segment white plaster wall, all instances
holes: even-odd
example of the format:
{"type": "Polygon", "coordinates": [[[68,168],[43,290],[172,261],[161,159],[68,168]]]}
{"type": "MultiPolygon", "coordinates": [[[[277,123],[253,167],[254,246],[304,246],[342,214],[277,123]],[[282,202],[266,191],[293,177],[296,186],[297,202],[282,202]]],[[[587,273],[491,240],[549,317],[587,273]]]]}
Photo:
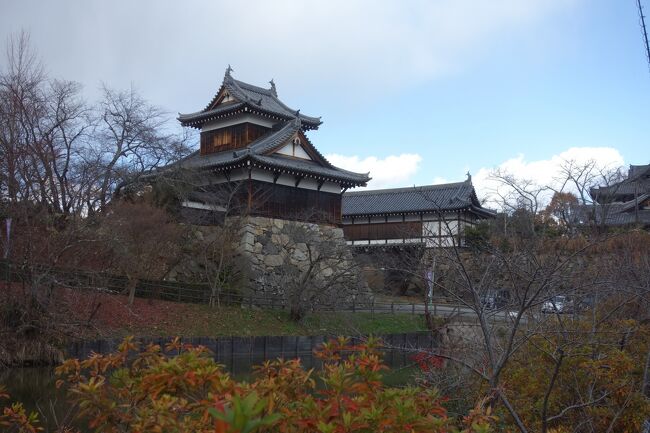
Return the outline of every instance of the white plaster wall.
{"type": "Polygon", "coordinates": [[[248,169],[244,168],[238,168],[240,169],[235,169],[231,171],[230,176],[230,181],[237,181],[244,180],[248,179],[248,169]]]}
{"type": "Polygon", "coordinates": [[[293,156],[293,147],[294,147],[292,143],[288,143],[278,150],[277,149],[276,153],[289,156],[293,156]]]}
{"type": "Polygon", "coordinates": [[[298,186],[300,188],[313,190],[317,190],[318,188],[318,183],[315,179],[309,178],[303,178],[298,186]]]}
{"type": "Polygon", "coordinates": [[[296,146],[294,149],[294,156],[300,158],[304,159],[311,160],[311,158],[303,148],[302,146],[296,146]]]}
{"type": "Polygon", "coordinates": [[[434,236],[438,236],[439,234],[439,222],[437,221],[430,222],[432,221],[428,222],[424,222],[422,229],[422,235],[425,237],[434,236]]]}
{"type": "Polygon", "coordinates": [[[288,186],[295,186],[295,176],[283,173],[279,176],[279,177],[277,181],[278,184],[288,186]]]}
{"type": "Polygon", "coordinates": [[[341,186],[338,184],[331,182],[327,181],[325,182],[324,182],[321,188],[321,191],[325,192],[341,194],[341,186]]]}
{"type": "Polygon", "coordinates": [[[251,171],[251,178],[255,180],[272,183],[273,181],[273,173],[269,171],[265,170],[261,170],[256,168],[251,171]]]}

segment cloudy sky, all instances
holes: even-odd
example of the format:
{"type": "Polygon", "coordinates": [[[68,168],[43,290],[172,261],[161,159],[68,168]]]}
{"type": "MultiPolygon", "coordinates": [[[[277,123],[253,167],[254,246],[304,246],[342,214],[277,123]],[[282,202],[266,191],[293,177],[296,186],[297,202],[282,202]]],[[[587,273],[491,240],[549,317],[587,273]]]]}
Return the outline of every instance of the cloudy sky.
{"type": "MultiPolygon", "coordinates": [[[[232,64],[235,78],[263,86],[273,77],[283,101],[309,115],[322,116],[325,123],[309,137],[334,163],[351,170],[371,172],[373,188],[462,180],[469,170],[481,190],[487,173],[497,166],[544,183],[562,158],[595,159],[611,164],[650,163],[650,73],[646,63],[635,2],[604,0],[473,0],[169,1],[0,0],[0,37],[4,42],[11,33],[26,29],[51,75],[81,82],[89,99],[97,98],[100,83],[116,88],[134,86],[149,100],[172,113],[196,111],[207,104],[220,85],[226,66],[232,64]]],[[[643,1],[650,11],[650,1],[643,1]]]]}

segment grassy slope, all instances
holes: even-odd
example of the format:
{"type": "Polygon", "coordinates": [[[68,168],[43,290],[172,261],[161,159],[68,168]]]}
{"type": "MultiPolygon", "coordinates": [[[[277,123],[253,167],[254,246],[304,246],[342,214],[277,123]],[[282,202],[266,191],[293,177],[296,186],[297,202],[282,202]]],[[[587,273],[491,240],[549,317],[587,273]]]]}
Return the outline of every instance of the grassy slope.
{"type": "Polygon", "coordinates": [[[191,304],[136,298],[133,306],[129,306],[126,296],[64,289],[57,291],[55,308],[59,317],[64,317],[68,321],[80,324],[88,323],[88,326],[76,326],[76,332],[67,333],[78,338],[101,338],[122,337],[127,335],[144,336],[246,336],[269,335],[343,335],[399,333],[426,330],[425,321],[421,316],[406,314],[336,313],[316,313],[308,315],[300,324],[290,320],[287,312],[279,310],[262,310],[228,306],[212,308],[206,305],[191,304]]]}
{"type": "MultiPolygon", "coordinates": [[[[308,315],[302,322],[297,323],[290,320],[287,312],[279,310],[264,310],[227,306],[212,308],[206,305],[191,304],[136,298],[133,306],[129,306],[127,296],[96,292],[64,289],[56,289],[47,314],[43,315],[43,321],[57,325],[57,329],[65,331],[60,333],[74,339],[119,338],[127,335],[144,336],[250,336],[273,335],[344,335],[398,333],[427,330],[422,316],[406,314],[336,313],[316,313],[308,315]]],[[[0,313],[11,310],[11,299],[23,299],[18,292],[15,296],[0,298],[0,313]]]]}
{"type": "Polygon", "coordinates": [[[380,334],[396,333],[427,330],[422,317],[405,314],[375,314],[374,316],[369,313],[316,313],[309,315],[299,324],[290,320],[286,312],[229,307],[211,308],[201,305],[183,305],[184,315],[170,320],[161,320],[154,324],[119,327],[113,330],[115,334],[155,335],[216,336],[294,335],[335,335],[380,334]]]}

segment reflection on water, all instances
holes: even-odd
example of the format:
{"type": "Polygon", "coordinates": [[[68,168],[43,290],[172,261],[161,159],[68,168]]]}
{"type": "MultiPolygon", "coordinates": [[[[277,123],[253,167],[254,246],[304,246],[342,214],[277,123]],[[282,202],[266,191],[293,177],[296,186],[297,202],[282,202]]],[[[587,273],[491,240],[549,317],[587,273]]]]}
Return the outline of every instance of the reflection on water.
{"type": "Polygon", "coordinates": [[[54,432],[59,425],[73,425],[72,421],[74,410],[65,398],[65,391],[55,388],[56,379],[53,367],[27,367],[25,368],[13,368],[8,370],[0,371],[0,383],[4,385],[9,394],[12,402],[22,402],[28,412],[35,411],[39,414],[40,425],[44,428],[44,432],[54,432]]]}
{"type": "MultiPolygon", "coordinates": [[[[58,425],[70,425],[75,409],[65,400],[65,391],[55,388],[56,378],[52,367],[31,367],[5,370],[0,372],[0,383],[4,385],[9,393],[12,401],[21,401],[28,411],[37,411],[45,433],[55,431],[58,425]]],[[[407,352],[396,350],[384,351],[384,362],[392,369],[384,374],[384,382],[390,386],[401,386],[412,382],[416,370],[407,352]]],[[[267,353],[266,357],[262,355],[231,355],[223,357],[215,356],[218,362],[226,367],[235,379],[242,381],[250,379],[252,367],[262,363],[266,360],[278,358],[281,353],[267,353]]],[[[309,352],[300,355],[302,363],[306,369],[322,367],[320,361],[309,352]]],[[[87,431],[80,424],[74,425],[82,431],[87,431]]]]}

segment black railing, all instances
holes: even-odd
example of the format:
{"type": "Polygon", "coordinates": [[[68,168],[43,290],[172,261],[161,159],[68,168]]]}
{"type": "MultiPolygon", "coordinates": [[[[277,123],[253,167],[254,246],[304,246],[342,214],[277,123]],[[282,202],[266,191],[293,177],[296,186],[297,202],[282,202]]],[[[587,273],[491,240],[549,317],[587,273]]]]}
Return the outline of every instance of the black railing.
{"type": "MultiPolygon", "coordinates": [[[[135,297],[176,302],[264,308],[286,310],[290,309],[291,303],[285,295],[267,296],[235,293],[228,290],[214,290],[207,284],[141,279],[136,280],[135,297]]],[[[130,286],[129,278],[111,273],[61,268],[38,264],[24,264],[20,265],[4,260],[0,260],[0,280],[16,283],[34,284],[56,288],[66,288],[97,291],[112,294],[128,294],[130,286]]],[[[318,303],[311,308],[312,311],[327,312],[351,312],[424,314],[426,308],[422,302],[396,301],[359,300],[352,297],[347,301],[334,304],[318,303]]],[[[433,316],[444,317],[473,315],[457,303],[451,303],[446,298],[432,300],[428,308],[433,316]]]]}

